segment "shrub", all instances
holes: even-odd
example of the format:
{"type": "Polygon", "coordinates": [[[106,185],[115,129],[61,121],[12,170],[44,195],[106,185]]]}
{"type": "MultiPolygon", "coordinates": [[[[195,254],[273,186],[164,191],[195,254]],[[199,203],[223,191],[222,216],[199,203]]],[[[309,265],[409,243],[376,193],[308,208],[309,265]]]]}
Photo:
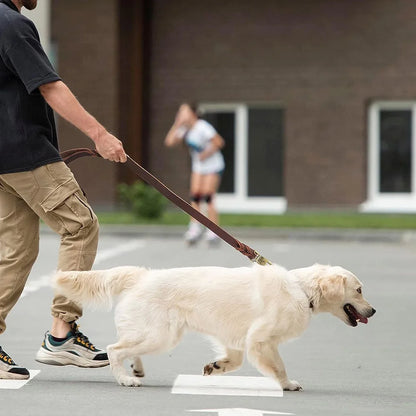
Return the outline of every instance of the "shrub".
{"type": "Polygon", "coordinates": [[[133,211],[134,215],[138,217],[155,219],[161,217],[167,205],[166,199],[157,190],[141,181],[136,181],[132,185],[120,184],[118,187],[119,194],[123,203],[130,209],[133,211]]]}

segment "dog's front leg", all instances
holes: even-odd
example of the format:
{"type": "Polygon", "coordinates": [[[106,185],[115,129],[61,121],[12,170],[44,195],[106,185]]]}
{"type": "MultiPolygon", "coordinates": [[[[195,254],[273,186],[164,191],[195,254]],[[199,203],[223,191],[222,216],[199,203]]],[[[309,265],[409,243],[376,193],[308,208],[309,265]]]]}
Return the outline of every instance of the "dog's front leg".
{"type": "Polygon", "coordinates": [[[273,341],[264,342],[264,341],[252,341],[248,344],[247,351],[248,358],[263,375],[271,377],[278,381],[283,390],[294,391],[299,391],[303,389],[297,381],[288,379],[284,364],[278,352],[277,348],[273,343],[273,341]]]}
{"type": "Polygon", "coordinates": [[[234,371],[241,367],[243,361],[244,355],[243,351],[227,348],[226,348],[224,357],[220,358],[216,361],[208,364],[204,366],[203,373],[205,376],[218,374],[222,374],[227,372],[234,371]]]}

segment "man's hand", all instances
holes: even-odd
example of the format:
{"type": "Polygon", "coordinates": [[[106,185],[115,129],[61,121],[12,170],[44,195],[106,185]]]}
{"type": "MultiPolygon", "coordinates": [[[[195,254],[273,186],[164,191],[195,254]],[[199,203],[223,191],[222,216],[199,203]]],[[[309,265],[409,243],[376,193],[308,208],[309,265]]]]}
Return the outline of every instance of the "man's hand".
{"type": "Polygon", "coordinates": [[[107,131],[105,131],[101,134],[94,140],[95,142],[96,149],[101,156],[105,159],[115,162],[120,162],[124,163],[127,161],[127,157],[123,147],[122,142],[110,133],[107,131]]]}

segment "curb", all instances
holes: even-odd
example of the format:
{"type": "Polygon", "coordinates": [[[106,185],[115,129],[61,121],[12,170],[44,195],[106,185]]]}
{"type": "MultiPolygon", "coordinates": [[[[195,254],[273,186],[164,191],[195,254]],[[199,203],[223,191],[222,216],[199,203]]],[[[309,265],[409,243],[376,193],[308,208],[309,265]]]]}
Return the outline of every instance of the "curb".
{"type": "MultiPolygon", "coordinates": [[[[339,241],[380,242],[401,243],[405,243],[409,244],[416,243],[416,230],[357,229],[319,228],[269,228],[247,227],[223,227],[227,232],[239,239],[258,238],[296,240],[316,240],[339,241]]],[[[153,225],[100,225],[100,231],[102,235],[134,235],[150,237],[182,238],[187,228],[186,226],[181,226],[171,225],[167,226],[153,225]]]]}

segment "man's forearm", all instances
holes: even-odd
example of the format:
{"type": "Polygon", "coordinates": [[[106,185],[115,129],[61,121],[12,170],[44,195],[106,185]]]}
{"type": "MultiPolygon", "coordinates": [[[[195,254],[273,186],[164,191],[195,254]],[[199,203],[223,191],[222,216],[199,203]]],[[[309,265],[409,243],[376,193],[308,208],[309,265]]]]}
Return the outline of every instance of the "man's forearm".
{"type": "Polygon", "coordinates": [[[62,117],[72,124],[89,137],[95,142],[106,130],[94,117],[85,110],[77,99],[66,85],[66,84],[61,81],[40,85],[39,90],[52,109],[62,117]]]}
{"type": "Polygon", "coordinates": [[[96,149],[103,158],[117,162],[125,162],[127,158],[121,141],[110,133],[90,114],[85,110],[77,99],[66,85],[61,81],[41,85],[39,89],[48,104],[55,111],[62,117],[72,124],[94,141],[96,149]]]}

